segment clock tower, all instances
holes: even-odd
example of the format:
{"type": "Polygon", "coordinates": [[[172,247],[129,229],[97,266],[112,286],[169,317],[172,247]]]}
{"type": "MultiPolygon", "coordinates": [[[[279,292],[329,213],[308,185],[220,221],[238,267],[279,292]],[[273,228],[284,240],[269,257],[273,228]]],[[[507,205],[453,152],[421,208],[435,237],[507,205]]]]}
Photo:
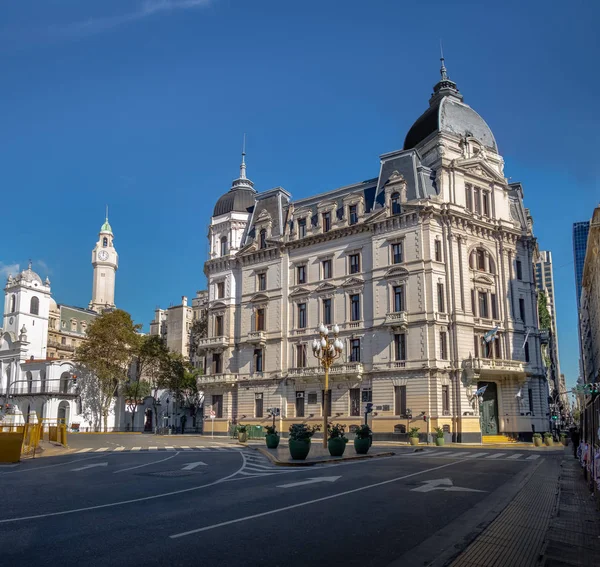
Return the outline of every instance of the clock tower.
{"type": "Polygon", "coordinates": [[[92,299],[88,308],[100,313],[105,309],[110,309],[115,307],[114,299],[115,281],[115,277],[118,266],[118,255],[114,247],[114,237],[111,226],[108,221],[108,210],[106,219],[100,230],[98,242],[92,252],[92,264],[94,269],[92,299]]]}

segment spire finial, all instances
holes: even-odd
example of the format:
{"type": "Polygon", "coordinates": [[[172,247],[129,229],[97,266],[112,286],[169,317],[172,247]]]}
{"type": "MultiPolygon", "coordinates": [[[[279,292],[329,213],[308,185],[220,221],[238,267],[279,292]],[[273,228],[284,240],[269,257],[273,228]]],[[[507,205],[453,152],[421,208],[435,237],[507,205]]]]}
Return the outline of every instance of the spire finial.
{"type": "Polygon", "coordinates": [[[108,205],[106,205],[106,222],[108,222],[108,205]]]}
{"type": "Polygon", "coordinates": [[[246,135],[244,132],[243,137],[242,159],[242,160],[240,168],[240,179],[246,179],[246,167],[245,160],[246,150],[245,152],[246,144],[246,135]]]}
{"type": "Polygon", "coordinates": [[[29,259],[28,264],[28,269],[31,270],[32,268],[32,261],[33,260],[29,259]]]}
{"type": "Polygon", "coordinates": [[[448,80],[447,70],[446,70],[444,57],[443,52],[442,40],[440,38],[440,52],[441,56],[440,59],[441,63],[441,67],[440,72],[442,81],[448,80]]]}

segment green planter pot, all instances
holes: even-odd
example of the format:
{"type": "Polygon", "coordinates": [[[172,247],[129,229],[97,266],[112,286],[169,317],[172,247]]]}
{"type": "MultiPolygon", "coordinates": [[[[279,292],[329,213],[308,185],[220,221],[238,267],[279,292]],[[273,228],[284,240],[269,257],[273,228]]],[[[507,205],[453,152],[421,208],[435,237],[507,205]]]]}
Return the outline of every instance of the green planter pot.
{"type": "Polygon", "coordinates": [[[267,448],[274,449],[278,447],[280,440],[280,439],[279,435],[275,434],[270,434],[266,435],[266,442],[267,448]]]}
{"type": "Polygon", "coordinates": [[[436,446],[444,446],[444,438],[436,437],[435,442],[436,442],[436,446]]]}
{"type": "Polygon", "coordinates": [[[357,454],[367,454],[371,444],[370,436],[366,438],[354,438],[354,444],[355,450],[357,454]]]}
{"type": "Polygon", "coordinates": [[[419,444],[419,438],[417,437],[410,437],[409,440],[411,445],[415,446],[419,444]]]}
{"type": "Polygon", "coordinates": [[[248,437],[248,433],[246,432],[238,432],[238,440],[240,443],[244,443],[247,441],[248,437]]]}
{"type": "Polygon", "coordinates": [[[331,456],[342,456],[345,450],[346,442],[347,444],[347,439],[339,437],[331,439],[328,440],[328,449],[331,456]]]}
{"type": "Polygon", "coordinates": [[[553,446],[553,440],[554,439],[546,437],[548,438],[544,438],[544,442],[546,446],[551,447],[549,446],[553,446]]]}
{"type": "Polygon", "coordinates": [[[568,446],[569,442],[568,438],[563,438],[562,437],[561,442],[566,448],[568,446]]]}
{"type": "Polygon", "coordinates": [[[373,439],[372,435],[369,435],[368,439],[369,441],[369,447],[372,446],[373,439]]]}
{"type": "Polygon", "coordinates": [[[533,438],[534,446],[539,447],[541,447],[543,444],[543,440],[540,438],[533,438]]]}
{"type": "Polygon", "coordinates": [[[299,460],[305,460],[309,453],[311,444],[310,439],[303,441],[289,439],[289,448],[290,454],[292,459],[299,460]]]}

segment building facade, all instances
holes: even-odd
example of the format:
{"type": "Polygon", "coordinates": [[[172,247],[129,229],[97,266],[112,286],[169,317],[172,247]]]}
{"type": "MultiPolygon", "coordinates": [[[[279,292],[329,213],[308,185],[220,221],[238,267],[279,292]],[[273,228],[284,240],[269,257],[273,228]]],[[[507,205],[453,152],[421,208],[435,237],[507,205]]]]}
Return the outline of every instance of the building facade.
{"type": "Polygon", "coordinates": [[[546,301],[546,305],[550,318],[550,327],[546,333],[542,333],[542,347],[547,374],[552,396],[557,399],[556,404],[568,409],[568,395],[563,373],[561,375],[560,366],[556,309],[554,290],[552,255],[550,251],[540,251],[538,258],[535,263],[536,285],[538,292],[544,294],[546,301]]]}
{"type": "Polygon", "coordinates": [[[587,242],[590,225],[590,221],[582,221],[573,224],[573,247],[574,269],[576,296],[578,319],[578,334],[580,355],[579,364],[580,373],[579,382],[584,382],[582,342],[582,334],[580,317],[581,309],[581,299],[583,272],[586,254],[587,242]]]}
{"type": "Polygon", "coordinates": [[[380,156],[379,174],[372,179],[295,201],[280,187],[258,193],[247,176],[244,155],[239,177],[216,203],[209,229],[210,257],[205,264],[209,295],[206,375],[201,378],[206,395],[205,416],[215,415],[215,432],[225,433],[232,422],[268,424],[268,408],[279,408],[279,428],[284,434],[293,422],[320,423],[324,411],[334,420],[354,426],[362,422],[365,402],[375,404],[371,423],[376,437],[398,438],[414,425],[424,434],[439,425],[458,442],[476,442],[499,434],[526,439],[547,428],[548,387],[541,357],[534,265],[537,248],[531,215],[523,204],[523,186],[507,181],[495,138],[484,120],[465,103],[454,82],[449,79],[442,60],[441,80],[436,84],[428,108],[408,132],[403,149],[380,156]],[[331,408],[323,408],[323,373],[309,349],[319,324],[339,324],[345,348],[343,357],[331,368],[331,408]]]}

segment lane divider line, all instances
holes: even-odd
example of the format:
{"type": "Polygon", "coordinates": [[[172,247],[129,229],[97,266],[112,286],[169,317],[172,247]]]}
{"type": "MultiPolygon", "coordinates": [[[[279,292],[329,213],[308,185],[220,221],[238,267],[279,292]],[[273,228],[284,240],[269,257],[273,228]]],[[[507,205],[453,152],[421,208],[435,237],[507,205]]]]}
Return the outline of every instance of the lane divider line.
{"type": "Polygon", "coordinates": [[[152,462],[123,469],[112,472],[115,474],[132,470],[137,469],[154,464],[157,464],[171,459],[175,457],[180,453],[178,452],[175,453],[163,459],[156,461],[152,461],[152,462]]]}

